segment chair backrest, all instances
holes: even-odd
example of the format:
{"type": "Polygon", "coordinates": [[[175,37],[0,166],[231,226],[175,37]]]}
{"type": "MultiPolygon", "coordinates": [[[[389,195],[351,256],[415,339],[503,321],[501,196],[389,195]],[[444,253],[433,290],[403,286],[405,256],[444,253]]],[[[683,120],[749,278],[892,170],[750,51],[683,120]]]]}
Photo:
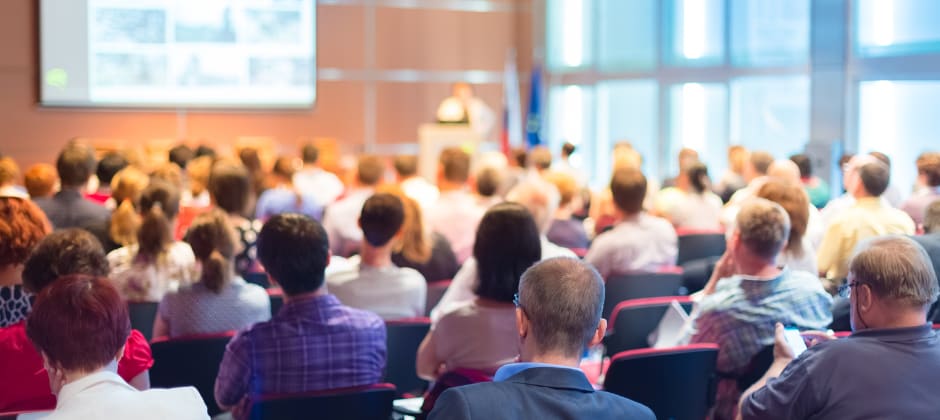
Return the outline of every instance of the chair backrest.
{"type": "Polygon", "coordinates": [[[683,263],[681,267],[683,271],[683,285],[690,294],[702,290],[709,280],[720,257],[720,256],[692,260],[683,263]]]}
{"type": "Polygon", "coordinates": [[[151,386],[155,388],[164,388],[184,386],[194,386],[199,392],[207,406],[209,415],[213,416],[221,412],[215,401],[214,394],[214,384],[227,344],[234,335],[234,330],[223,333],[191,336],[168,339],[160,338],[155,340],[150,344],[154,360],[154,364],[150,371],[150,378],[151,386]]]}
{"type": "Polygon", "coordinates": [[[710,257],[721,256],[724,252],[726,248],[725,237],[724,233],[693,233],[678,235],[678,246],[677,265],[681,265],[689,261],[710,257]]]}
{"type": "Polygon", "coordinates": [[[604,318],[609,319],[615,306],[621,302],[632,299],[671,296],[678,295],[682,282],[682,274],[678,273],[632,273],[624,275],[613,276],[606,280],[606,294],[603,313],[604,318]]]}
{"type": "Polygon", "coordinates": [[[249,272],[243,274],[243,278],[246,282],[258,285],[266,289],[273,287],[266,272],[249,272]]]}
{"type": "Polygon", "coordinates": [[[656,329],[666,310],[674,300],[680,303],[687,312],[691,310],[692,302],[688,296],[668,296],[652,298],[634,299],[621,302],[613,309],[608,325],[608,334],[605,338],[605,353],[609,356],[628,350],[649,347],[647,337],[656,329]]]}
{"type": "Polygon", "coordinates": [[[753,356],[743,373],[739,375],[735,378],[739,390],[743,392],[760,379],[767,372],[774,360],[774,346],[770,345],[765,347],[759,352],[753,356]]]}
{"type": "Polygon", "coordinates": [[[158,306],[159,302],[142,302],[133,301],[128,303],[128,308],[131,325],[133,329],[137,329],[148,341],[152,339],[153,327],[157,314],[158,306]]]}
{"type": "Polygon", "coordinates": [[[710,407],[714,402],[716,378],[716,365],[718,346],[714,344],[696,344],[692,345],[661,349],[642,349],[623,352],[614,356],[608,369],[604,385],[605,390],[631,399],[650,407],[658,419],[697,420],[706,419],[710,407]]]}
{"type": "Polygon", "coordinates": [[[425,315],[429,316],[432,309],[437,306],[437,305],[451,284],[451,280],[442,280],[428,283],[427,287],[426,302],[426,310],[425,315]]]}
{"type": "Polygon", "coordinates": [[[268,294],[270,302],[270,308],[272,317],[277,314],[284,303],[284,295],[282,290],[278,287],[279,288],[270,288],[266,290],[268,294]]]}
{"type": "Polygon", "coordinates": [[[430,318],[415,318],[413,319],[392,320],[386,322],[387,340],[387,366],[384,381],[394,384],[400,395],[407,394],[419,395],[424,392],[428,384],[416,375],[416,358],[418,347],[430,329],[430,318]]]}
{"type": "Polygon", "coordinates": [[[393,401],[396,393],[394,385],[383,383],[369,386],[295,394],[262,396],[252,401],[249,418],[253,420],[275,419],[280,420],[305,419],[319,418],[326,419],[387,420],[391,418],[393,401]]]}

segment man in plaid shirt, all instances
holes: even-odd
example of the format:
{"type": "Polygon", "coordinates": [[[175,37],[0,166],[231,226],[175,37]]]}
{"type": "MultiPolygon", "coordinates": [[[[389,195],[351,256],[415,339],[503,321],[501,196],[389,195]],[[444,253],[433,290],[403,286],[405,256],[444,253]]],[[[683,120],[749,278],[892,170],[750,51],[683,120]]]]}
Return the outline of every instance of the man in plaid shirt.
{"type": "Polygon", "coordinates": [[[381,382],[386,362],[386,333],[384,321],[376,314],[346,307],[334,296],[328,293],[324,284],[324,270],[329,260],[329,247],[326,232],[315,220],[298,214],[282,214],[269,219],[260,232],[257,242],[258,256],[272,280],[281,286],[286,296],[284,307],[270,321],[257,324],[235,336],[227,347],[215,385],[215,398],[221,408],[232,409],[233,418],[246,418],[252,398],[268,394],[285,394],[369,385],[381,382]]]}
{"type": "Polygon", "coordinates": [[[733,377],[743,374],[752,358],[764,348],[774,343],[775,322],[805,330],[818,330],[826,328],[831,321],[831,299],[816,276],[806,272],[790,270],[776,265],[776,257],[786,244],[790,229],[790,223],[786,211],[776,203],[762,199],[752,199],[743,205],[736,218],[736,223],[728,239],[727,250],[717,264],[711,278],[703,291],[699,315],[695,322],[696,331],[691,339],[693,343],[717,343],[720,347],[716,368],[726,378],[719,381],[714,419],[734,419],[738,399],[741,393],[733,377]]]}

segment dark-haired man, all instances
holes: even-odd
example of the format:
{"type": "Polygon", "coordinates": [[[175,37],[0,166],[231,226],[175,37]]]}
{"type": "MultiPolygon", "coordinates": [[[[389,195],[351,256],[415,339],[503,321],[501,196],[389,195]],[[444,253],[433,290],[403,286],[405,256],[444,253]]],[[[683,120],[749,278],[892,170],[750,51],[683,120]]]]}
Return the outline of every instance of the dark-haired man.
{"type": "MultiPolygon", "coordinates": [[[[95,172],[98,182],[98,187],[96,192],[85,194],[85,198],[99,204],[108,206],[108,202],[112,194],[110,185],[113,178],[117,173],[129,165],[127,158],[123,154],[116,152],[109,152],[102,157],[99,161],[95,172]]],[[[111,208],[113,209],[119,203],[115,203],[111,200],[111,208]]]]}
{"type": "Polygon", "coordinates": [[[399,236],[404,220],[404,208],[400,198],[385,192],[371,196],[364,204],[359,220],[359,225],[363,232],[360,254],[349,259],[347,267],[331,273],[327,277],[327,283],[331,292],[345,305],[374,312],[385,319],[392,319],[424,316],[425,311],[427,286],[424,277],[414,269],[394,266],[391,259],[393,240],[399,236]]]}
{"type": "Polygon", "coordinates": [[[96,167],[94,153],[90,146],[76,142],[70,142],[61,151],[56,162],[56,167],[60,180],[61,190],[50,198],[39,198],[34,201],[44,211],[55,229],[61,229],[75,227],[83,228],[106,222],[110,216],[109,210],[103,206],[90,201],[83,198],[83,190],[96,167]]]}
{"type": "Polygon", "coordinates": [[[258,256],[272,281],[284,289],[285,305],[270,321],[257,324],[234,337],[227,347],[215,385],[215,398],[221,408],[231,408],[234,418],[246,418],[250,398],[268,394],[285,394],[369,385],[380,382],[386,362],[386,334],[384,322],[376,314],[343,306],[336,297],[328,293],[324,280],[324,271],[330,259],[329,245],[325,230],[314,220],[300,214],[280,214],[269,219],[260,232],[257,242],[258,256]]]}
{"type": "Polygon", "coordinates": [[[516,304],[516,327],[519,334],[521,363],[506,364],[496,372],[493,382],[451,388],[441,394],[430,414],[430,419],[519,419],[524,418],[655,419],[653,413],[646,407],[623,397],[594,389],[578,366],[584,349],[600,343],[606,331],[606,321],[601,316],[605,294],[604,281],[591,266],[574,258],[559,257],[541,261],[524,272],[520,280],[516,304]]]}

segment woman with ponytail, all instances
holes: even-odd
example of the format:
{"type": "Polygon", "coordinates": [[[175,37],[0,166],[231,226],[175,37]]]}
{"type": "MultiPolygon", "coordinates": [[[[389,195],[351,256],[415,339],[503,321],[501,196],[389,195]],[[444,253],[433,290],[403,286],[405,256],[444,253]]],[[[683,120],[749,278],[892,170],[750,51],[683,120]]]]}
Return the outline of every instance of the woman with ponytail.
{"type": "Polygon", "coordinates": [[[140,220],[135,232],[136,242],[108,253],[108,260],[112,270],[111,277],[126,300],[159,302],[167,292],[175,290],[179,287],[195,281],[195,258],[189,245],[184,242],[173,240],[173,228],[180,204],[180,194],[177,188],[165,182],[153,179],[141,194],[138,207],[140,220]]]}
{"type": "Polygon", "coordinates": [[[711,184],[706,165],[700,162],[693,162],[685,165],[676,179],[676,186],[664,189],[657,195],[654,213],[671,221],[676,228],[692,230],[721,230],[720,216],[722,207],[721,198],[711,192],[711,184]]]}
{"type": "Polygon", "coordinates": [[[245,282],[235,271],[234,258],[238,250],[238,239],[226,213],[218,208],[197,216],[184,238],[191,246],[201,269],[198,282],[167,293],[160,304],[153,331],[155,337],[167,336],[172,337],[187,335],[212,333],[243,329],[255,323],[270,319],[270,303],[267,293],[259,286],[245,282]]]}

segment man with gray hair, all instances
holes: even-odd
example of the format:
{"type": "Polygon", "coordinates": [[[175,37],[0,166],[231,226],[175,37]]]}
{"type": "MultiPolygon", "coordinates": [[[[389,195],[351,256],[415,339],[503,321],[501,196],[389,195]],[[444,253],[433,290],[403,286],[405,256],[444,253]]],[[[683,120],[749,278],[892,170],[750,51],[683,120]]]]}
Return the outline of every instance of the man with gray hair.
{"type": "Polygon", "coordinates": [[[777,256],[786,245],[790,229],[789,214],[778,204],[765,199],[755,198],[744,202],[728,237],[726,251],[717,264],[711,278],[702,293],[703,297],[699,303],[700,312],[695,321],[695,332],[690,341],[694,343],[716,343],[720,346],[716,368],[724,378],[718,384],[715,419],[732,419],[740,394],[736,378],[746,374],[751,359],[774,341],[774,323],[779,322],[802,329],[824,329],[831,321],[830,305],[832,301],[817,278],[810,273],[778,267],[776,263],[777,256]]]}
{"type": "MultiPolygon", "coordinates": [[[[929,205],[925,210],[923,223],[924,235],[916,236],[910,237],[925,249],[933,265],[935,273],[940,277],[940,197],[929,205]]],[[[930,314],[935,316],[940,309],[940,305],[934,305],[930,314]]],[[[931,320],[936,318],[931,315],[931,320]]]]}
{"type": "Polygon", "coordinates": [[[785,339],[782,325],[777,324],[773,363],[763,378],[743,394],[741,402],[741,418],[749,419],[935,418],[940,410],[940,400],[935,395],[936,378],[940,369],[940,339],[926,319],[927,309],[938,296],[937,278],[922,247],[907,237],[883,236],[864,242],[849,265],[848,281],[839,292],[850,298],[852,335],[844,339],[830,340],[825,335],[817,335],[815,341],[824,341],[811,347],[796,358],[785,339]]]}
{"type": "Polygon", "coordinates": [[[590,265],[573,258],[560,257],[542,261],[531,267],[522,275],[516,297],[516,326],[520,339],[520,363],[506,364],[496,372],[493,382],[451,388],[440,395],[429,419],[509,419],[532,418],[655,419],[649,408],[623,397],[594,389],[578,366],[584,350],[601,342],[606,331],[606,321],[601,316],[605,294],[603,279],[590,265]]]}

